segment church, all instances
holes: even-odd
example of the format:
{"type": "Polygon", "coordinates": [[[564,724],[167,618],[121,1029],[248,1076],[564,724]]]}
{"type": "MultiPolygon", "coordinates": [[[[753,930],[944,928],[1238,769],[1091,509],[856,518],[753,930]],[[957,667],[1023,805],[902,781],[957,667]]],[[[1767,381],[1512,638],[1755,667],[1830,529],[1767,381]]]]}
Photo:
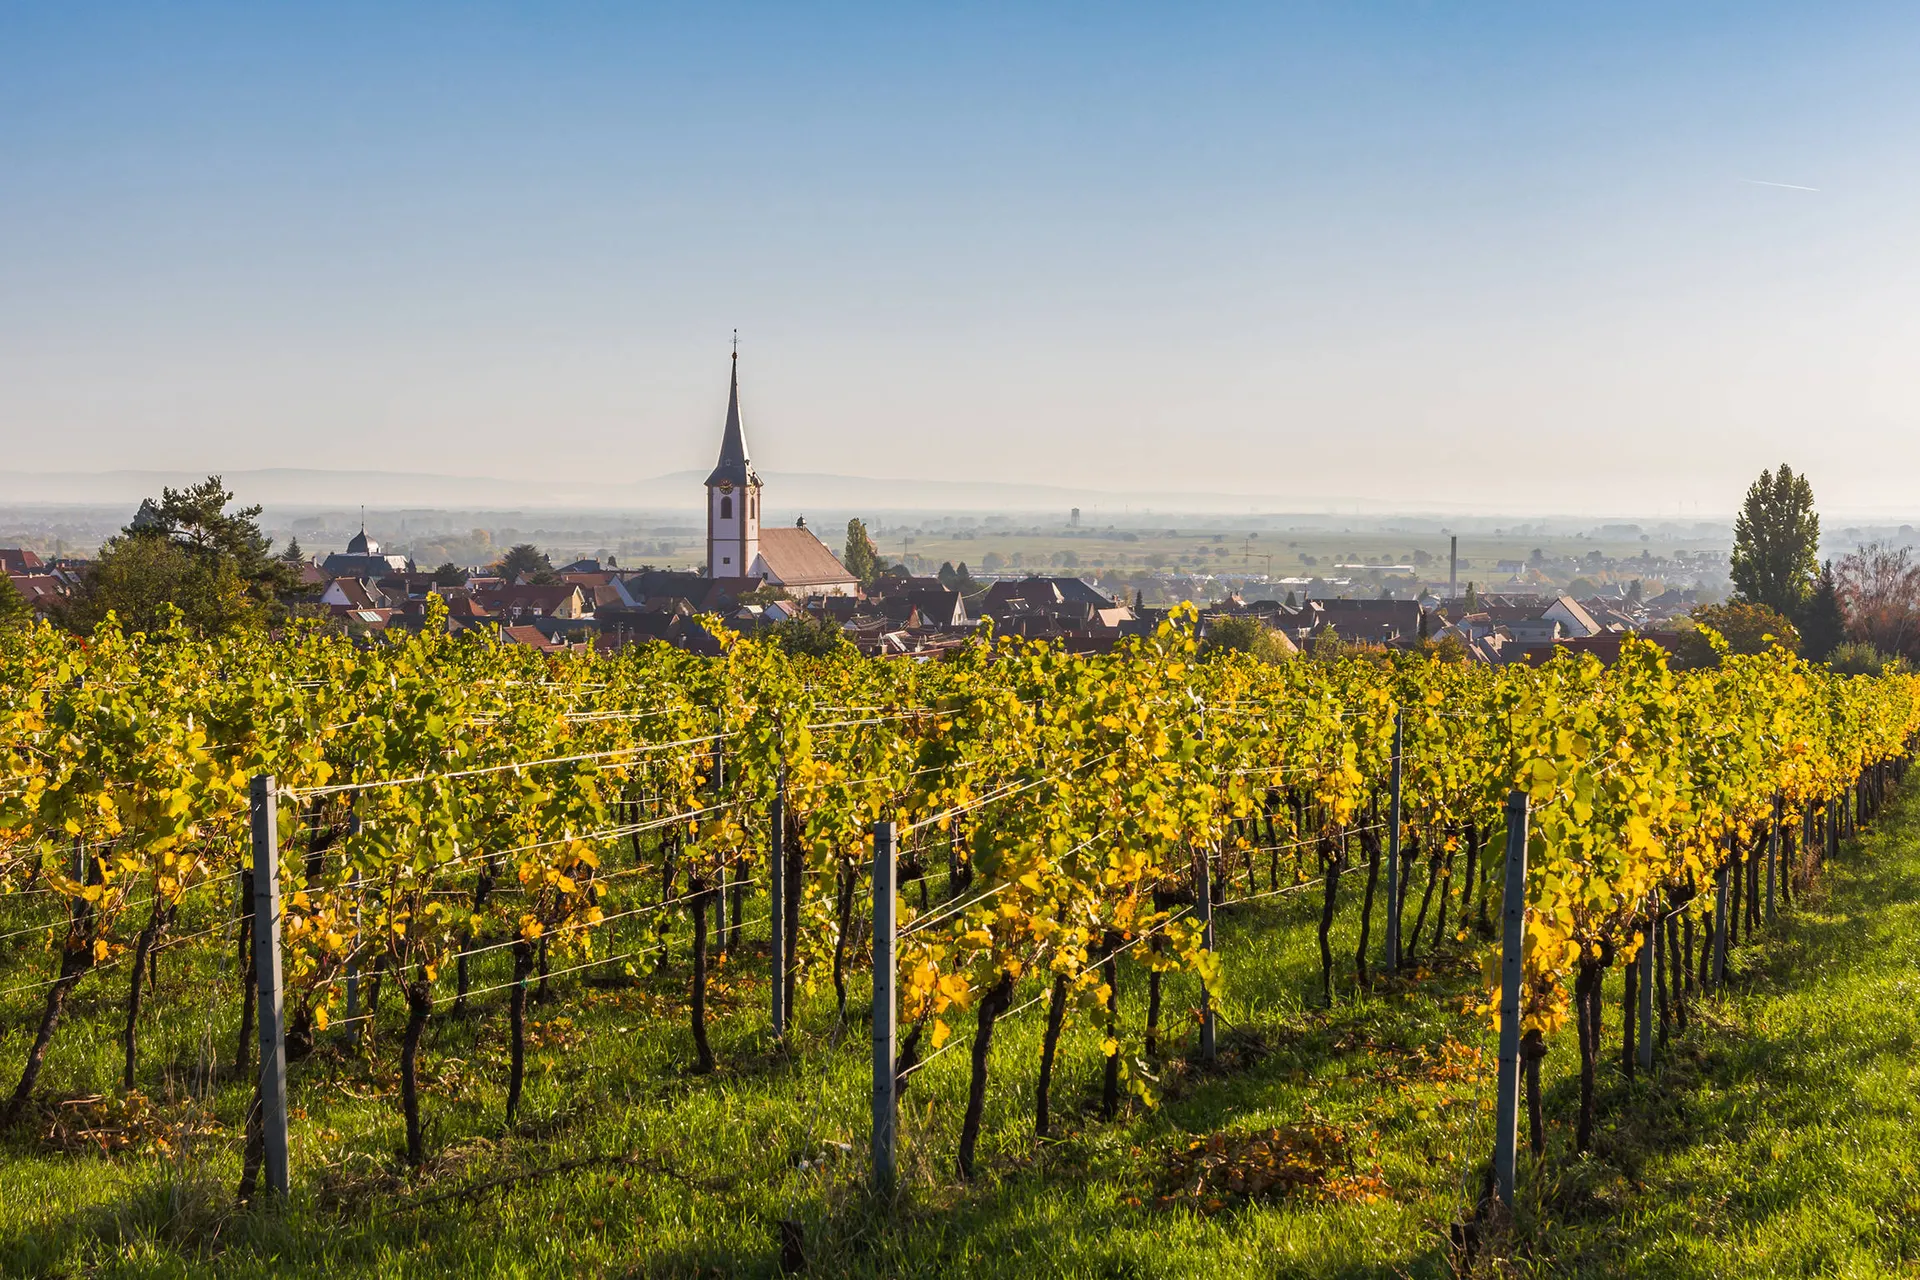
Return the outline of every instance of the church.
{"type": "Polygon", "coordinates": [[[739,404],[738,353],[735,349],[725,429],[717,464],[707,479],[707,576],[748,591],[762,585],[780,586],[795,598],[857,595],[860,585],[829,549],[806,527],[803,516],[794,527],[761,527],[762,484],[751,463],[744,437],[739,404]]]}

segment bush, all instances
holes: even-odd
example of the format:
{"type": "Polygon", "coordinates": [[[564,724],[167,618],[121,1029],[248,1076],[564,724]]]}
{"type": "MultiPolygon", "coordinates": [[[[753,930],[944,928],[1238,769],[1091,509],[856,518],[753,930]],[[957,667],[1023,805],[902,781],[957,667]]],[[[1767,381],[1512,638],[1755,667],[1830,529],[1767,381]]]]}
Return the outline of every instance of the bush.
{"type": "Polygon", "coordinates": [[[773,626],[771,633],[772,639],[790,656],[828,657],[851,645],[837,624],[829,618],[813,614],[803,613],[773,626]]]}
{"type": "Polygon", "coordinates": [[[1208,654],[1219,653],[1245,653],[1261,661],[1270,663],[1282,661],[1296,653],[1297,649],[1285,636],[1268,627],[1255,616],[1223,616],[1207,620],[1203,652],[1208,654]]]}
{"type": "Polygon", "coordinates": [[[1725,641],[1730,652],[1736,654],[1755,654],[1777,644],[1797,653],[1800,637],[1792,622],[1772,608],[1758,604],[1730,603],[1723,605],[1708,605],[1697,608],[1679,634],[1674,650],[1672,665],[1680,669],[1708,668],[1719,666],[1719,657],[1703,630],[1716,631],[1725,641]]]}
{"type": "Polygon", "coordinates": [[[1869,642],[1845,642],[1834,647],[1826,660],[1831,670],[1839,674],[1852,675],[1879,675],[1888,664],[1894,664],[1896,670],[1905,671],[1909,668],[1906,659],[1883,652],[1869,642]]]}

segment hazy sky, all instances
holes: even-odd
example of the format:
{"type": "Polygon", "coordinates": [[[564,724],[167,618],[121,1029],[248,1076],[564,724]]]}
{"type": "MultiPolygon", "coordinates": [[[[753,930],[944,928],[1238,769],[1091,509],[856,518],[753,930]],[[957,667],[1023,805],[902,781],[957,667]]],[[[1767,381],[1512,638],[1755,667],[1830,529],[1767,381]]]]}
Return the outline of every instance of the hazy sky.
{"type": "Polygon", "coordinates": [[[1826,508],[1920,512],[1920,16],[1913,4],[1774,5],[1745,4],[875,5],[30,5],[0,6],[0,467],[45,469],[321,466],[606,479],[707,465],[717,445],[731,329],[740,328],[749,439],[761,469],[1275,493],[1309,509],[1335,496],[1466,501],[1501,510],[1728,511],[1753,473],[1784,458],[1808,469],[1826,508]]]}

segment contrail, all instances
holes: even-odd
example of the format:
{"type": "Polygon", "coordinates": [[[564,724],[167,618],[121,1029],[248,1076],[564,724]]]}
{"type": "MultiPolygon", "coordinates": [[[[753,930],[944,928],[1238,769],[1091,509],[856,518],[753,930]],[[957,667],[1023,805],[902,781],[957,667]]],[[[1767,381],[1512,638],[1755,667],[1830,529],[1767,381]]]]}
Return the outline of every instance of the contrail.
{"type": "Polygon", "coordinates": [[[1777,188],[1811,192],[1820,192],[1819,188],[1803,185],[1743,178],[1741,181],[1756,185],[1760,185],[1777,188]]]}

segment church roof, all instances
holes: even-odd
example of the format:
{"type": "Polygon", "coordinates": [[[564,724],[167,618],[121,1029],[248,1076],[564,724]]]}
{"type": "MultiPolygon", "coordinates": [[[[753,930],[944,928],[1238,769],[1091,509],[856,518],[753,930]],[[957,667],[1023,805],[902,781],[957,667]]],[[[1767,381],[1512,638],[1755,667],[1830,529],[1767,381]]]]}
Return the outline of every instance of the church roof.
{"type": "Polygon", "coordinates": [[[806,527],[762,528],[759,537],[759,559],[773,582],[786,587],[819,586],[854,582],[854,578],[826,546],[806,527]]]}
{"type": "Polygon", "coordinates": [[[347,544],[346,554],[364,556],[380,554],[380,545],[368,536],[363,522],[361,529],[347,544]]]}
{"type": "Polygon", "coordinates": [[[726,486],[738,487],[757,486],[760,482],[752,468],[745,443],[739,408],[737,350],[734,355],[728,410],[718,463],[705,482],[707,487],[726,486]]]}

